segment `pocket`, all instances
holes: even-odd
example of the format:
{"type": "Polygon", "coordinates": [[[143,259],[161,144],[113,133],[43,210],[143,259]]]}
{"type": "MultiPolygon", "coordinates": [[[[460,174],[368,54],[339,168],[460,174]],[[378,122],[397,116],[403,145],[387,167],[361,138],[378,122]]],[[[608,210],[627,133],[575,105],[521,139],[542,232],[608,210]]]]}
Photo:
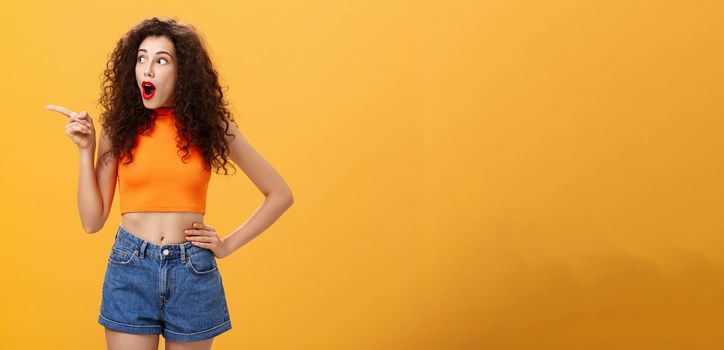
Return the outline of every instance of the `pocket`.
{"type": "Polygon", "coordinates": [[[113,243],[115,244],[112,246],[110,255],[108,259],[109,262],[118,265],[126,265],[130,263],[134,258],[137,255],[138,251],[131,247],[124,246],[117,243],[113,243]]]}
{"type": "Polygon", "coordinates": [[[212,251],[208,250],[202,250],[189,256],[185,265],[196,275],[206,275],[214,272],[217,270],[217,266],[215,258],[212,251]]]}

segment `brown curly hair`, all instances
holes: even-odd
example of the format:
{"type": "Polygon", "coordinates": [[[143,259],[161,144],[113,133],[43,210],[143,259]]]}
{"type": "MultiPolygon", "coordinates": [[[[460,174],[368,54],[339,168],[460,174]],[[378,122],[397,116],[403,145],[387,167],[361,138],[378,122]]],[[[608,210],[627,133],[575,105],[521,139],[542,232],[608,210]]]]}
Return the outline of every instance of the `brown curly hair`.
{"type": "Polygon", "coordinates": [[[179,150],[185,152],[182,161],[188,156],[190,143],[199,147],[202,151],[206,170],[215,167],[217,173],[222,167],[227,175],[226,163],[236,169],[228,159],[229,147],[224,135],[234,136],[228,132],[231,121],[238,126],[227,107],[219,81],[217,72],[214,68],[200,36],[192,25],[178,22],[174,19],[153,17],[144,20],[132,28],[118,41],[114,50],[109,56],[105,71],[102,76],[100,104],[104,110],[99,118],[103,129],[111,142],[111,148],[101,156],[101,159],[111,153],[118,159],[128,159],[127,164],[133,161],[131,151],[137,144],[136,136],[151,129],[157,113],[144,107],[135,76],[135,68],[137,52],[141,42],[148,36],[165,36],[175,44],[178,67],[173,106],[176,116],[176,126],[179,134],[176,139],[179,150]]]}

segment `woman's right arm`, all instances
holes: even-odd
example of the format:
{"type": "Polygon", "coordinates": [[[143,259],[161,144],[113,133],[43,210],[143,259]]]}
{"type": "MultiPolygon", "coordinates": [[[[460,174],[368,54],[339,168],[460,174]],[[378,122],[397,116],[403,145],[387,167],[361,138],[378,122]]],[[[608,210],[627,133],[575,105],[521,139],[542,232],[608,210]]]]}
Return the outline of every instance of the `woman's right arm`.
{"type": "Polygon", "coordinates": [[[95,149],[94,145],[90,147],[79,148],[80,158],[80,170],[78,188],[78,206],[83,227],[86,232],[91,233],[95,233],[102,229],[109,215],[114,196],[117,176],[116,160],[112,153],[102,161],[100,158],[111,146],[110,141],[101,128],[98,146],[98,155],[95,168],[93,164],[93,158],[95,149]]]}
{"type": "Polygon", "coordinates": [[[60,106],[52,105],[46,105],[46,109],[53,110],[67,116],[66,133],[78,147],[80,158],[79,176],[77,200],[82,226],[87,233],[94,233],[102,229],[109,214],[115,190],[117,171],[117,160],[111,153],[101,162],[100,157],[111,147],[111,142],[101,129],[98,151],[98,161],[95,167],[93,159],[96,147],[95,136],[95,131],[91,117],[84,111],[77,113],[60,106]]]}

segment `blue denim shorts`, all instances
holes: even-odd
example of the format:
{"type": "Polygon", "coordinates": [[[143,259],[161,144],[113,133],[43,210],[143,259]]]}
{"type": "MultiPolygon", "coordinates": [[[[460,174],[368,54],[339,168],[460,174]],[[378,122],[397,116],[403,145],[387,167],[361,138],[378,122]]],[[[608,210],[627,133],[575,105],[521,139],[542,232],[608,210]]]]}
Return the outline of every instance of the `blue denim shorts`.
{"type": "Polygon", "coordinates": [[[161,334],[166,340],[185,342],[197,341],[212,338],[232,328],[220,272],[214,255],[211,250],[193,245],[189,242],[181,244],[157,245],[147,241],[133,234],[120,225],[116,233],[115,241],[111,249],[102,288],[102,298],[98,323],[112,330],[137,334],[161,334]]]}

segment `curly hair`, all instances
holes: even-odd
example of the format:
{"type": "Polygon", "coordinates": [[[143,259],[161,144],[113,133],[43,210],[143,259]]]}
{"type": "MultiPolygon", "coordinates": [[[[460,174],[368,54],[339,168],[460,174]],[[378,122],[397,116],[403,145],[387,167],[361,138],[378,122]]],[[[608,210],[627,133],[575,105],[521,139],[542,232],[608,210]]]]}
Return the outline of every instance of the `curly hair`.
{"type": "Polygon", "coordinates": [[[110,140],[111,146],[100,158],[113,154],[117,159],[127,159],[126,165],[134,160],[131,151],[137,144],[136,136],[151,129],[156,117],[155,111],[145,108],[141,99],[141,93],[136,83],[135,70],[137,51],[142,41],[149,36],[165,36],[175,45],[178,67],[173,106],[177,118],[175,124],[178,131],[177,144],[178,149],[185,152],[182,161],[189,155],[189,144],[197,145],[203,154],[205,169],[215,168],[217,173],[222,167],[227,175],[226,163],[236,170],[228,158],[229,146],[224,135],[234,136],[228,132],[231,121],[238,126],[227,106],[218,78],[217,72],[214,68],[200,36],[192,25],[178,22],[173,19],[153,17],[144,20],[130,29],[126,34],[119,39],[114,50],[110,55],[102,77],[100,103],[104,110],[99,118],[103,129],[110,140]]]}

